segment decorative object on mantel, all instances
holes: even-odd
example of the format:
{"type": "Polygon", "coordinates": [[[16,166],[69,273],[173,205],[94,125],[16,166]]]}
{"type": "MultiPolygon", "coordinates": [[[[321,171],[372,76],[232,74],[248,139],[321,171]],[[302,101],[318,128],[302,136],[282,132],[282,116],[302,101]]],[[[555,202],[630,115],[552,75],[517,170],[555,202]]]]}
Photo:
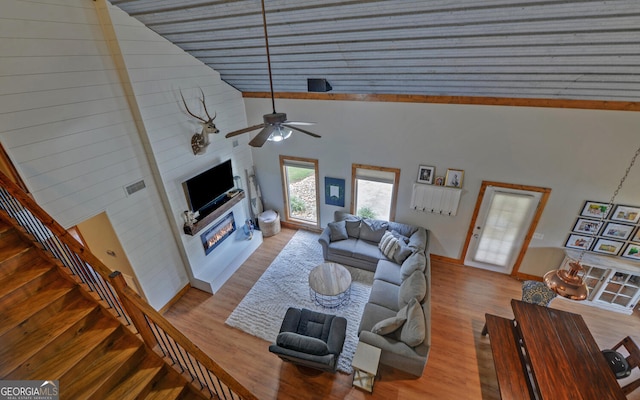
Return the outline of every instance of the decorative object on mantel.
{"type": "Polygon", "coordinates": [[[263,128],[248,144],[253,147],[261,147],[267,141],[280,142],[290,137],[294,130],[304,133],[313,137],[320,138],[320,136],[316,134],[301,128],[298,126],[312,125],[315,123],[307,122],[300,122],[288,121],[286,113],[277,113],[275,107],[272,72],[269,48],[265,7],[264,0],[261,1],[264,33],[267,61],[271,98],[273,113],[263,115],[263,123],[227,133],[225,137],[228,138],[258,129],[263,128]]]}
{"type": "MultiPolygon", "coordinates": [[[[574,300],[585,300],[588,295],[588,289],[587,285],[579,274],[584,269],[581,264],[585,253],[589,247],[585,245],[582,249],[577,259],[567,263],[570,269],[562,269],[552,270],[546,273],[543,279],[546,285],[560,296],[574,300]]],[[[584,207],[581,215],[586,216],[587,213],[599,216],[599,226],[603,226],[605,218],[613,207],[614,202],[638,156],[640,153],[640,146],[631,159],[630,163],[610,199],[608,203],[587,202],[584,207]]],[[[603,239],[599,239],[594,248],[617,254],[620,249],[610,243],[604,243],[603,239]]],[[[637,222],[636,216],[632,214],[632,210],[623,209],[621,214],[614,214],[625,220],[634,220],[637,222]]],[[[589,235],[591,241],[595,241],[598,232],[597,230],[589,235]]]]}
{"type": "Polygon", "coordinates": [[[247,240],[251,240],[253,237],[253,233],[255,229],[255,227],[251,219],[246,219],[245,224],[243,227],[243,232],[247,240]]]}
{"type": "Polygon", "coordinates": [[[202,96],[201,102],[207,117],[206,119],[197,115],[190,111],[180,90],[180,94],[187,113],[200,121],[202,128],[200,133],[196,132],[191,139],[191,146],[194,155],[203,154],[210,142],[208,136],[210,134],[216,134],[220,132],[212,121],[218,116],[216,112],[212,118],[208,113],[205,102],[205,97],[204,92],[200,89],[202,96]]]}

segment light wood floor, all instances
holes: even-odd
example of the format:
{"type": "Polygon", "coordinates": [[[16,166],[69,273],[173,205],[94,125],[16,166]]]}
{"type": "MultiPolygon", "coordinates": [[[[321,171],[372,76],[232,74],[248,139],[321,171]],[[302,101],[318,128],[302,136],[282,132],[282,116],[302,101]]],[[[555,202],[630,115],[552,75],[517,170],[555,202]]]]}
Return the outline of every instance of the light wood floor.
{"type": "MultiPolygon", "coordinates": [[[[381,379],[376,381],[373,395],[351,387],[351,375],[322,373],[312,375],[306,374],[267,351],[269,343],[225,325],[224,321],[294,234],[295,230],[283,229],[278,235],[265,239],[262,245],[214,296],[192,288],[164,315],[222,366],[261,399],[464,399],[498,399],[499,397],[488,337],[480,336],[486,312],[511,318],[510,299],[521,297],[521,283],[505,275],[477,269],[437,263],[432,264],[432,350],[423,376],[417,379],[381,365],[381,379]]],[[[582,314],[587,324],[601,348],[612,346],[622,337],[630,335],[640,343],[640,319],[637,311],[632,316],[606,311],[563,299],[557,299],[552,302],[552,307],[582,314]]],[[[636,390],[629,399],[640,399],[640,390],[636,390]]]]}

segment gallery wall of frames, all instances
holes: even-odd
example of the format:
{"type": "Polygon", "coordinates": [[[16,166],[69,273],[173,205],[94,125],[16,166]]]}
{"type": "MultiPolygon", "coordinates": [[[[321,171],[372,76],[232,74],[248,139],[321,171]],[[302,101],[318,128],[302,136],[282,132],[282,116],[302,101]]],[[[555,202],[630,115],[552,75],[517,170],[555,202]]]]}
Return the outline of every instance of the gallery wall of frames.
{"type": "Polygon", "coordinates": [[[610,205],[606,203],[594,201],[586,201],[581,209],[570,233],[564,247],[589,251],[614,256],[620,256],[633,260],[640,261],[640,207],[616,204],[610,205]]]}

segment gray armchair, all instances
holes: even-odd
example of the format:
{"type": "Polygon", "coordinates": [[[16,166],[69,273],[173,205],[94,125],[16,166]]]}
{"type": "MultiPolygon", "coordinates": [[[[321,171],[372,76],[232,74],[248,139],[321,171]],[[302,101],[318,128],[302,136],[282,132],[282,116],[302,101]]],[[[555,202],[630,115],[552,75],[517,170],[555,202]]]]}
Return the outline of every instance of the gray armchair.
{"type": "Polygon", "coordinates": [[[269,351],[277,355],[282,359],[299,365],[331,372],[336,371],[338,357],[342,350],[345,339],[347,322],[345,318],[302,309],[289,308],[286,313],[278,336],[275,344],[270,345],[269,351]]]}

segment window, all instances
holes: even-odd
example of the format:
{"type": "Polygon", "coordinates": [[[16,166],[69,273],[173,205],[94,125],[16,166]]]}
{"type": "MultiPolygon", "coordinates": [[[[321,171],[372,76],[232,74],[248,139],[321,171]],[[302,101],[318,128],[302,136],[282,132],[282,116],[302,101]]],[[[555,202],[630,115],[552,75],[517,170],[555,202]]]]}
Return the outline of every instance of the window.
{"type": "Polygon", "coordinates": [[[280,162],[282,174],[284,192],[286,221],[307,225],[318,226],[318,207],[319,203],[318,196],[318,161],[316,160],[284,156],[280,156],[280,162]]]}
{"type": "Polygon", "coordinates": [[[400,171],[399,169],[353,164],[352,167],[352,203],[351,212],[362,217],[386,220],[391,221],[395,220],[395,209],[400,171]]]}

